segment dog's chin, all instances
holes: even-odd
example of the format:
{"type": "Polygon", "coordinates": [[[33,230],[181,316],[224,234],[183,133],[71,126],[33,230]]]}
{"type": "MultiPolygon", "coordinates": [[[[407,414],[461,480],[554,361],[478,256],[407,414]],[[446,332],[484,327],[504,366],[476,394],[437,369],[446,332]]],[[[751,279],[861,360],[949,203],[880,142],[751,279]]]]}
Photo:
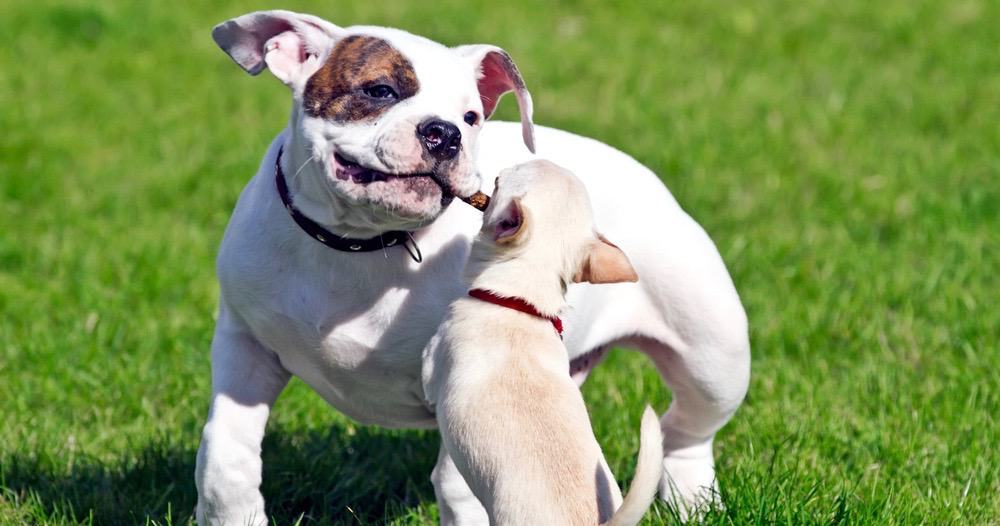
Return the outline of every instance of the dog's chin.
{"type": "Polygon", "coordinates": [[[337,154],[332,165],[336,182],[336,187],[348,198],[359,205],[373,208],[373,215],[393,224],[393,228],[401,228],[399,221],[420,224],[436,218],[450,203],[454,196],[445,192],[433,174],[427,173],[405,174],[391,174],[364,167],[337,154]]]}

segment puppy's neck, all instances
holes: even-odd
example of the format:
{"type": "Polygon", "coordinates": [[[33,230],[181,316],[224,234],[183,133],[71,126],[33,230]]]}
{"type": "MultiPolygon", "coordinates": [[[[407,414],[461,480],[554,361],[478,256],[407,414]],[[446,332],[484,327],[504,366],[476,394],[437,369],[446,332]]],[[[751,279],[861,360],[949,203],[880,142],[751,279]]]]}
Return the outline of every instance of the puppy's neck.
{"type": "Polygon", "coordinates": [[[563,286],[558,271],[549,269],[545,269],[529,258],[521,257],[502,259],[480,246],[474,246],[466,270],[465,276],[470,289],[478,288],[488,290],[505,297],[516,297],[525,300],[546,316],[557,317],[566,305],[563,286]]]}

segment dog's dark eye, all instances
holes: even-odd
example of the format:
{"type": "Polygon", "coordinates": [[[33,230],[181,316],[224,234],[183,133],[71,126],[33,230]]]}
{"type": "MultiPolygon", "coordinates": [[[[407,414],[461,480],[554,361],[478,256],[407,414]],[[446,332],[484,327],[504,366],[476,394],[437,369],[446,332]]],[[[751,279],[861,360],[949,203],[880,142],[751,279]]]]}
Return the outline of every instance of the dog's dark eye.
{"type": "Polygon", "coordinates": [[[478,120],[478,116],[474,111],[470,111],[464,114],[464,120],[467,124],[471,125],[475,125],[478,120]]]}
{"type": "Polygon", "coordinates": [[[363,88],[363,92],[370,97],[380,99],[397,99],[398,96],[394,89],[387,85],[381,84],[363,88]]]}

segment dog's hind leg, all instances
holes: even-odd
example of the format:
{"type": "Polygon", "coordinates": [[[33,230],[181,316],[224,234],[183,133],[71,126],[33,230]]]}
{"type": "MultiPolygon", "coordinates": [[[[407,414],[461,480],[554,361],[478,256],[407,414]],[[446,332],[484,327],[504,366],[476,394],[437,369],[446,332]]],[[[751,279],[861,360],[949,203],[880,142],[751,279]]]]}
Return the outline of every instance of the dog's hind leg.
{"type": "Polygon", "coordinates": [[[689,219],[674,222],[666,239],[635,259],[645,299],[637,312],[640,337],[631,339],[626,344],[638,348],[650,357],[672,392],[672,403],[661,419],[664,442],[664,477],[661,483],[661,498],[676,505],[679,512],[686,515],[709,502],[719,502],[712,446],[715,433],[727,423],[742,402],[749,384],[750,366],[750,346],[746,315],[731,279],[714,245],[701,228],[689,219]]]}
{"type": "Polygon", "coordinates": [[[483,506],[475,496],[448,453],[444,444],[442,444],[437,462],[431,476],[439,508],[440,524],[444,526],[489,526],[489,519],[487,513],[483,506]]]}
{"type": "Polygon", "coordinates": [[[198,491],[196,515],[199,525],[246,524],[256,525],[267,524],[263,498],[259,489],[262,477],[261,444],[271,407],[290,377],[276,357],[234,324],[222,307],[212,344],[212,399],[198,454],[195,478],[198,491]]]}
{"type": "Polygon", "coordinates": [[[654,340],[635,340],[630,343],[649,355],[672,391],[672,402],[667,412],[662,415],[661,424],[664,440],[664,477],[661,481],[660,497],[670,503],[685,517],[710,504],[721,504],[714,470],[713,442],[715,434],[730,418],[739,406],[745,394],[748,374],[744,362],[735,359],[727,371],[700,363],[654,340]]]}

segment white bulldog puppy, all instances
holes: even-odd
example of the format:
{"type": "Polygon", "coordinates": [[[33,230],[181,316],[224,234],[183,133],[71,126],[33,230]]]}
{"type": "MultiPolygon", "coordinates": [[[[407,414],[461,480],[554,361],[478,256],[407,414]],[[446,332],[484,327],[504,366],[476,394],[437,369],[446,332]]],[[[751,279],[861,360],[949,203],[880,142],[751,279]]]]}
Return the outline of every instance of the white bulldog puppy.
{"type": "Polygon", "coordinates": [[[642,421],[640,453],[635,477],[625,503],[592,430],[581,393],[569,374],[569,360],[562,339],[562,323],[558,316],[566,310],[565,292],[569,283],[634,283],[638,278],[625,254],[595,231],[586,187],[571,173],[545,160],[526,163],[501,173],[481,230],[473,244],[465,272],[470,294],[456,299],[424,354],[423,383],[428,402],[436,414],[444,448],[488,514],[490,525],[503,526],[542,524],[592,526],[597,524],[635,525],[655,498],[661,474],[662,438],[656,414],[647,406],[642,421]]]}
{"type": "MultiPolygon", "coordinates": [[[[294,374],[339,411],[359,422],[394,428],[435,428],[437,416],[426,406],[421,379],[422,352],[454,299],[467,293],[460,274],[483,218],[478,210],[453,201],[481,190],[490,193],[493,180],[501,170],[538,154],[572,170],[591,193],[596,222],[629,255],[640,282],[611,285],[572,284],[568,286],[565,342],[574,378],[579,383],[613,346],[637,349],[650,357],[673,392],[672,404],[660,420],[664,441],[662,496],[684,511],[716,498],[712,439],[740,405],[748,385],[750,359],[747,320],[727,270],[710,238],[680,207],[654,173],[626,155],[597,141],[533,124],[531,97],[511,57],[497,46],[481,44],[450,47],[397,29],[369,26],[341,27],[315,16],[285,11],[258,11],[218,24],[211,34],[219,47],[250,75],[268,71],[290,89],[290,120],[264,153],[259,169],[240,195],[216,259],[221,301],[212,346],[212,392],[197,460],[198,520],[201,524],[266,524],[260,446],[272,405],[294,374]],[[520,123],[487,123],[504,93],[514,93],[520,112],[520,123]]],[[[439,495],[443,524],[486,524],[486,513],[444,450],[430,479],[439,495]]]]}

